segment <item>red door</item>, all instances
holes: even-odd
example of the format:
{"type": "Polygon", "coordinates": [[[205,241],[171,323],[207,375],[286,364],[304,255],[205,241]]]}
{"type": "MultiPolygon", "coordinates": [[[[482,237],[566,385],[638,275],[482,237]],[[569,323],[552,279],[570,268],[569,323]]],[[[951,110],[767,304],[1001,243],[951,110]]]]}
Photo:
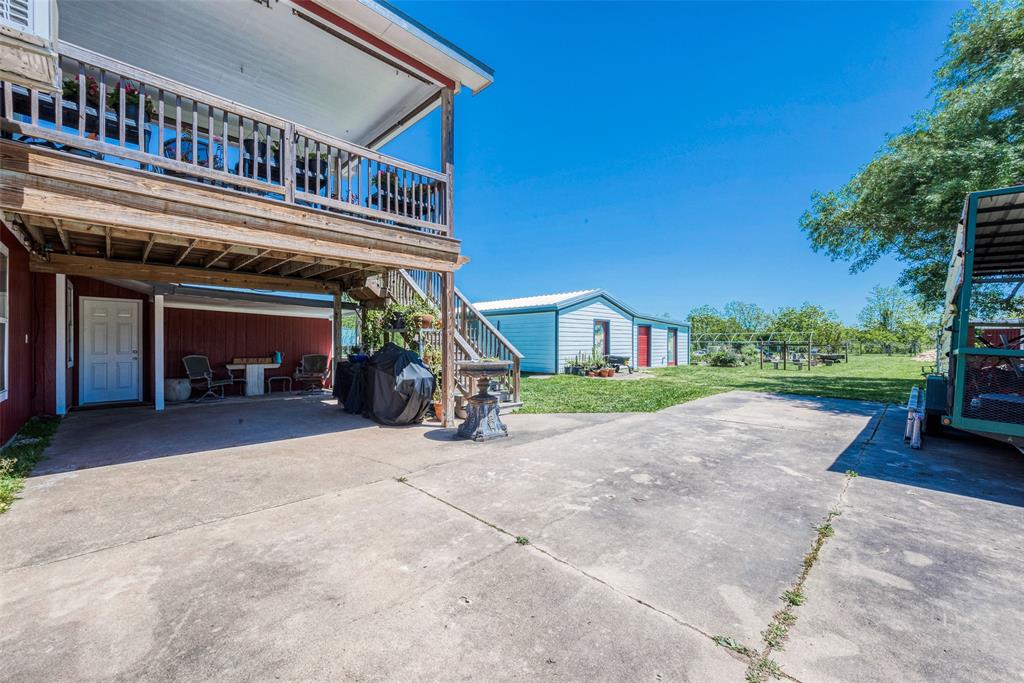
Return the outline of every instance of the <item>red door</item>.
{"type": "Polygon", "coordinates": [[[637,341],[638,367],[650,367],[650,338],[651,326],[637,326],[637,341]]]}

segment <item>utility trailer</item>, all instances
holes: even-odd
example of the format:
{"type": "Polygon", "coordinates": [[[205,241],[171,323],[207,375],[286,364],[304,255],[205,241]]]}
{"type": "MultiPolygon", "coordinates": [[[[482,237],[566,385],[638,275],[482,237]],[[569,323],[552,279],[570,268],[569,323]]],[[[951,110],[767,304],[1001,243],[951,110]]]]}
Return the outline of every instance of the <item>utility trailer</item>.
{"type": "Polygon", "coordinates": [[[937,351],[936,373],[928,376],[923,407],[926,433],[935,433],[947,426],[1010,443],[1024,450],[1024,353],[1020,331],[1020,321],[984,320],[984,304],[1004,299],[1007,304],[1019,294],[1024,278],[1024,185],[969,193],[960,220],[945,287],[946,297],[937,351]]]}

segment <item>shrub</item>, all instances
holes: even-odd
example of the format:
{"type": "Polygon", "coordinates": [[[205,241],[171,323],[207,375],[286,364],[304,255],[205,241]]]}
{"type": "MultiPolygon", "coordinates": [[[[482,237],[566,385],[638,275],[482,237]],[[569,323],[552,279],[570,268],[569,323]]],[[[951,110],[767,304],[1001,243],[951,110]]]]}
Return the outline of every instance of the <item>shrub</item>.
{"type": "Polygon", "coordinates": [[[730,351],[721,350],[706,354],[705,359],[708,365],[715,367],[737,367],[743,365],[743,360],[741,356],[730,351]]]}

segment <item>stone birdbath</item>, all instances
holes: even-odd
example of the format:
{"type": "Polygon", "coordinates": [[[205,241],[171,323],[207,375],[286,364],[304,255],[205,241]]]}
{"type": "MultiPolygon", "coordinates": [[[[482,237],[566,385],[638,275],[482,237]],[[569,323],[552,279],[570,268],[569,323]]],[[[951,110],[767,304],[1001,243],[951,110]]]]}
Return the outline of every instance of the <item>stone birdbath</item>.
{"type": "Polygon", "coordinates": [[[510,370],[512,363],[508,361],[492,360],[475,360],[473,361],[460,361],[455,364],[461,373],[477,380],[478,393],[468,398],[467,417],[458,430],[458,436],[476,441],[484,441],[508,435],[507,427],[500,420],[498,398],[488,393],[491,378],[504,375],[510,370]]]}

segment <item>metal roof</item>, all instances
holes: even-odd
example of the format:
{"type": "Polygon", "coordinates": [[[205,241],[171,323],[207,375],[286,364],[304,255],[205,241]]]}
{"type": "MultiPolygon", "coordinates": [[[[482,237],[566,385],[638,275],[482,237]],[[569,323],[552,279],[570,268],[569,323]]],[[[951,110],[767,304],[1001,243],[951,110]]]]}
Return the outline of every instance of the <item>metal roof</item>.
{"type": "Polygon", "coordinates": [[[977,202],[974,240],[973,245],[973,273],[974,277],[985,276],[1016,275],[1024,274],[1024,185],[995,190],[972,193],[977,202]]]}
{"type": "Polygon", "coordinates": [[[482,312],[495,314],[500,312],[505,314],[531,312],[550,310],[560,310],[584,301],[600,297],[604,298],[623,310],[631,316],[645,321],[660,322],[676,326],[690,328],[690,323],[661,316],[654,316],[643,314],[601,288],[574,291],[489,301],[474,303],[475,307],[482,312]]]}
{"type": "Polygon", "coordinates": [[[481,311],[558,306],[564,302],[570,302],[584,296],[598,293],[602,290],[592,289],[532,296],[480,302],[474,304],[477,309],[481,311]]]}

